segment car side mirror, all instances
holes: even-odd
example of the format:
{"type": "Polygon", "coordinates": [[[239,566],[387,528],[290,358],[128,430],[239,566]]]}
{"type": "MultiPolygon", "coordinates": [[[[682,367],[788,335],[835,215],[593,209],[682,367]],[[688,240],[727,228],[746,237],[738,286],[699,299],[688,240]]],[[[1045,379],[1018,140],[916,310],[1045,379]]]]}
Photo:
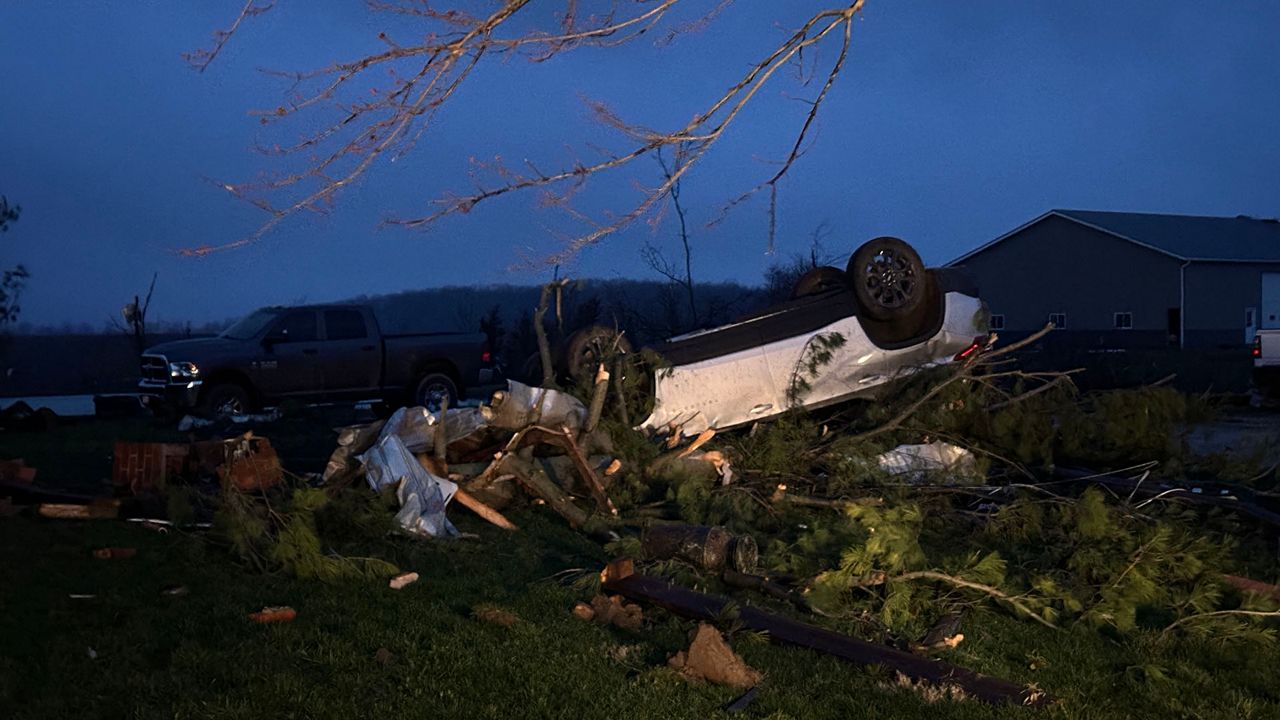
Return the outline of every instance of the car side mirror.
{"type": "Polygon", "coordinates": [[[262,345],[265,350],[269,352],[273,350],[275,345],[287,341],[287,336],[276,334],[266,336],[262,341],[262,345]]]}

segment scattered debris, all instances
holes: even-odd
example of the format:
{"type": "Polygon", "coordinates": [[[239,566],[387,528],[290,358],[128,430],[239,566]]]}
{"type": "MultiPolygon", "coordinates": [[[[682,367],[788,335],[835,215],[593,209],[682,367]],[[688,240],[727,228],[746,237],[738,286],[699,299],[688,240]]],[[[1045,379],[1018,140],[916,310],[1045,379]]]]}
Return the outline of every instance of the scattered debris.
{"type": "Polygon", "coordinates": [[[566,427],[575,432],[582,428],[588,416],[588,408],[571,395],[561,391],[540,387],[532,387],[510,379],[507,390],[494,392],[489,406],[479,408],[483,418],[494,427],[516,431],[535,425],[557,428],[566,427]]]}
{"type": "Polygon", "coordinates": [[[576,617],[584,621],[592,621],[596,615],[594,608],[589,604],[580,601],[575,604],[572,612],[576,617]]]}
{"type": "Polygon", "coordinates": [[[297,617],[297,613],[294,608],[287,606],[267,606],[260,611],[249,614],[249,619],[257,623],[284,623],[291,622],[297,617]]]}
{"type": "Polygon", "coordinates": [[[389,588],[396,590],[400,590],[409,585],[415,582],[420,578],[418,572],[407,572],[392,577],[389,582],[389,588]]]}
{"type": "Polygon", "coordinates": [[[396,657],[390,650],[384,647],[380,647],[374,654],[374,661],[385,667],[390,665],[395,661],[396,657]]]}
{"type": "Polygon", "coordinates": [[[92,554],[94,558],[102,560],[123,559],[134,558],[137,554],[137,549],[130,547],[106,547],[93,550],[92,554]]]}
{"type": "Polygon", "coordinates": [[[750,667],[730,647],[719,630],[708,624],[702,623],[695,629],[689,650],[679,652],[669,660],[669,666],[677,670],[686,678],[746,689],[756,686],[763,677],[760,672],[750,667]]]}
{"type": "Polygon", "coordinates": [[[27,466],[22,458],[0,461],[0,481],[17,482],[15,483],[29,484],[33,483],[37,474],[37,470],[27,466]]]}
{"type": "MultiPolygon", "coordinates": [[[[931,704],[943,701],[958,701],[966,699],[967,695],[962,687],[956,684],[945,682],[938,683],[919,679],[914,679],[901,672],[896,672],[892,683],[885,686],[890,688],[907,690],[915,694],[925,702],[931,704]]],[[[1035,694],[1028,694],[1029,699],[1035,694]]]]}
{"type": "Polygon", "coordinates": [[[937,441],[928,444],[902,445],[877,457],[877,464],[882,471],[894,475],[902,476],[906,482],[920,483],[943,474],[949,479],[959,480],[973,475],[976,467],[975,458],[969,450],[949,443],[937,441]]]}
{"type": "Polygon", "coordinates": [[[520,618],[516,615],[506,610],[491,606],[479,606],[473,609],[473,617],[478,620],[504,627],[510,627],[520,622],[520,618]]]}
{"type": "Polygon", "coordinates": [[[41,503],[37,508],[37,513],[43,517],[57,519],[113,519],[118,517],[120,501],[112,499],[102,499],[86,505],[57,503],[41,503]]]}
{"type": "Polygon", "coordinates": [[[242,492],[257,492],[277,485],[283,480],[283,471],[278,456],[268,440],[254,435],[250,432],[229,439],[188,443],[156,443],[116,442],[113,455],[113,483],[118,490],[133,495],[161,492],[171,483],[179,480],[192,481],[205,477],[214,477],[242,492]]]}
{"type": "Polygon", "coordinates": [[[181,597],[189,594],[189,588],[184,585],[167,585],[161,589],[161,595],[171,597],[181,597]]]}
{"type": "Polygon", "coordinates": [[[592,621],[602,625],[612,625],[622,629],[635,630],[640,628],[644,620],[642,609],[637,605],[630,603],[626,603],[622,597],[616,595],[612,596],[598,594],[592,598],[590,604],[580,602],[576,603],[572,613],[577,617],[585,621],[592,621]]]}
{"type": "Polygon", "coordinates": [[[278,421],[282,416],[279,409],[273,409],[270,413],[250,414],[238,414],[224,415],[213,419],[203,418],[187,415],[180,419],[177,429],[180,432],[188,432],[195,429],[214,427],[224,428],[231,426],[254,424],[268,424],[278,421]]]}
{"type": "Polygon", "coordinates": [[[97,595],[95,594],[72,593],[68,595],[68,598],[74,600],[89,600],[96,599],[97,595]]]}
{"type": "MultiPolygon", "coordinates": [[[[747,629],[766,632],[771,641],[815,649],[858,664],[881,665],[901,672],[910,678],[938,683],[954,683],[983,702],[1043,706],[1052,702],[1052,697],[1042,693],[1033,697],[1026,688],[1007,681],[989,677],[940,661],[924,658],[886,646],[868,642],[766,612],[750,606],[738,607],[737,622],[747,629]]],[[[602,587],[636,601],[653,603],[679,615],[709,622],[721,617],[729,603],[727,599],[688,590],[658,579],[635,574],[630,560],[612,562],[602,573],[602,587]]]]}
{"type": "Polygon", "coordinates": [[[223,454],[223,461],[219,468],[219,475],[225,485],[229,485],[242,492],[259,492],[278,485],[283,477],[283,470],[277,454],[266,438],[256,437],[251,432],[237,438],[217,443],[223,454]]]}
{"type": "Polygon", "coordinates": [[[95,649],[91,647],[87,647],[87,655],[91,660],[95,660],[100,656],[95,649]]]}
{"type": "Polygon", "coordinates": [[[377,491],[385,487],[395,487],[401,508],[395,519],[402,527],[412,533],[430,537],[456,537],[459,533],[445,515],[445,508],[456,492],[457,485],[446,479],[435,476],[426,469],[409,450],[397,435],[384,433],[384,437],[362,457],[366,468],[366,478],[371,488],[377,491]]]}
{"type": "Polygon", "coordinates": [[[960,626],[964,614],[961,610],[946,614],[931,628],[918,645],[914,646],[913,649],[922,652],[930,652],[945,649],[955,649],[963,641],[965,636],[959,632],[960,626]]]}

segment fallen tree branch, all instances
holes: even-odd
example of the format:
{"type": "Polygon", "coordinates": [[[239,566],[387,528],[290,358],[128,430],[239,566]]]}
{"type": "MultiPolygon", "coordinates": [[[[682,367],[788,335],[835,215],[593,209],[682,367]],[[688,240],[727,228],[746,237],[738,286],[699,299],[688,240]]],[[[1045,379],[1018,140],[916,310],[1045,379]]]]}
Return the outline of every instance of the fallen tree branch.
{"type": "Polygon", "coordinates": [[[1236,616],[1265,618],[1274,617],[1280,617],[1280,611],[1227,610],[1222,610],[1186,616],[1165,627],[1161,634],[1166,635],[1179,626],[1192,622],[1217,617],[1236,616]]]}
{"type": "MultiPolygon", "coordinates": [[[[977,699],[994,704],[1013,704],[1042,707],[1054,701],[1047,694],[1003,680],[987,676],[944,662],[921,657],[883,645],[871,643],[747,606],[738,606],[736,620],[748,629],[766,632],[772,642],[810,648],[860,665],[878,665],[898,671],[911,678],[946,685],[956,685],[977,699]]],[[[630,560],[621,560],[610,564],[602,574],[602,588],[636,601],[648,602],[685,617],[712,622],[722,617],[731,603],[728,599],[679,587],[659,579],[635,574],[630,560]]]]}
{"type": "Polygon", "coordinates": [[[1058,630],[1058,626],[1042,617],[1029,607],[1012,596],[992,586],[973,582],[935,571],[914,571],[886,579],[885,582],[907,582],[917,580],[932,580],[982,592],[993,598],[1006,603],[1037,622],[1051,629],[1058,630]]]}
{"type": "Polygon", "coordinates": [[[1054,329],[1052,325],[1046,325],[1043,329],[1022,340],[997,350],[992,350],[975,357],[972,361],[964,363],[952,376],[934,386],[922,397],[907,407],[890,420],[875,428],[853,436],[856,441],[871,438],[899,428],[904,422],[955,382],[973,377],[975,369],[987,365],[993,359],[1010,353],[1036,342],[1054,329]]]}

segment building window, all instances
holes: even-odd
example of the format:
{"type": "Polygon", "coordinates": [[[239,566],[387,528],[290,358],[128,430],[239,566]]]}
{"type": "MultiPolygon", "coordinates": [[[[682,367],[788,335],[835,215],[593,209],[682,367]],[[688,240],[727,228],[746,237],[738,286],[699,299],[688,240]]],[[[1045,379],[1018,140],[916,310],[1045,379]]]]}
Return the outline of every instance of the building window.
{"type": "Polygon", "coordinates": [[[1116,312],[1114,315],[1114,328],[1120,330],[1129,330],[1133,328],[1132,312],[1116,312]]]}
{"type": "Polygon", "coordinates": [[[1066,313],[1049,313],[1049,323],[1056,329],[1066,329],[1067,327],[1066,313]]]}
{"type": "Polygon", "coordinates": [[[1001,314],[991,314],[989,321],[989,330],[1003,330],[1005,326],[1005,317],[1001,314]]]}

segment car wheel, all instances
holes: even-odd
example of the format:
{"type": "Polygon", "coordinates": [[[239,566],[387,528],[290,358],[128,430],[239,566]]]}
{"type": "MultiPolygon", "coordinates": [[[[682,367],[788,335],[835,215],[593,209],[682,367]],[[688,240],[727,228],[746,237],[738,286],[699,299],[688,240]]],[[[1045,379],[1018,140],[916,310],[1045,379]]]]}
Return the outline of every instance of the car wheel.
{"type": "Polygon", "coordinates": [[[450,377],[444,373],[435,372],[424,375],[416,386],[412,396],[413,405],[424,407],[434,413],[440,410],[443,400],[447,398],[449,407],[456,407],[458,393],[456,385],[450,377]]]}
{"type": "Polygon", "coordinates": [[[823,266],[814,268],[806,272],[796,281],[791,294],[791,299],[797,299],[826,292],[835,289],[847,287],[847,275],[838,268],[830,266],[823,266]]]}
{"type": "Polygon", "coordinates": [[[904,241],[891,237],[880,237],[867,242],[852,254],[846,270],[846,275],[861,309],[868,317],[878,320],[894,320],[909,317],[920,304],[926,292],[926,278],[924,265],[916,251],[904,241]]]}
{"type": "Polygon", "coordinates": [[[234,383],[220,383],[207,389],[202,400],[202,414],[215,418],[233,415],[241,415],[249,413],[252,409],[250,393],[242,386],[234,383]]]}
{"type": "Polygon", "coordinates": [[[633,349],[627,338],[615,329],[602,326],[590,326],[573,334],[566,345],[564,368],[570,378],[577,383],[591,382],[601,361],[608,363],[615,356],[631,353],[633,349]]]}

